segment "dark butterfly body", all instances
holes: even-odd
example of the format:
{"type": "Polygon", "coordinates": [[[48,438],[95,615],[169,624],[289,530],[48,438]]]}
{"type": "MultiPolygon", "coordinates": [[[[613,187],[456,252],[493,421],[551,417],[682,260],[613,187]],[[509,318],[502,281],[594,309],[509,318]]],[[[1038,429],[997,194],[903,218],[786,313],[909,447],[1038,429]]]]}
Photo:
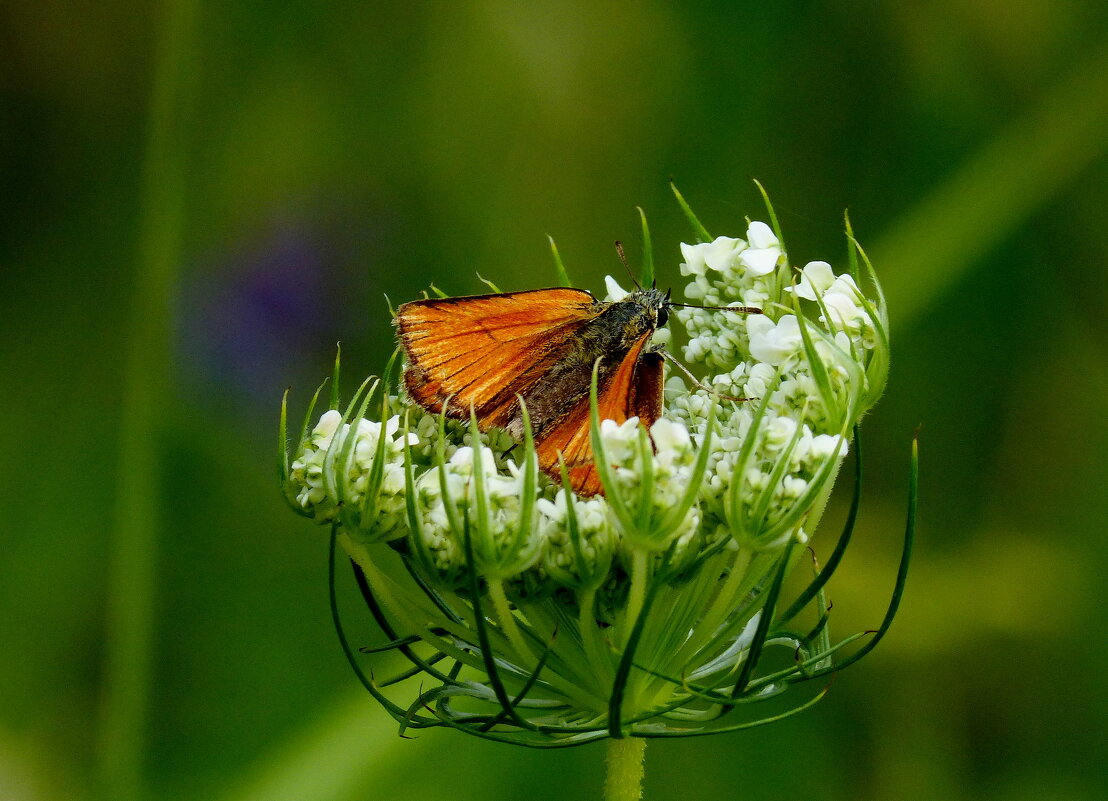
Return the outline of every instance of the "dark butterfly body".
{"type": "Polygon", "coordinates": [[[598,409],[600,417],[621,423],[635,416],[650,427],[662,413],[663,355],[650,345],[651,335],[668,320],[669,294],[655,289],[640,289],[615,302],[598,301],[588,292],[567,287],[509,293],[413,301],[400,306],[395,320],[408,363],[404,379],[409,396],[427,410],[458,419],[469,419],[471,407],[482,430],[500,426],[517,438],[523,437],[522,398],[530,418],[540,468],[560,481],[559,454],[567,466],[574,491],[586,496],[603,491],[591,456],[589,393],[594,364],[598,364],[598,409]]]}

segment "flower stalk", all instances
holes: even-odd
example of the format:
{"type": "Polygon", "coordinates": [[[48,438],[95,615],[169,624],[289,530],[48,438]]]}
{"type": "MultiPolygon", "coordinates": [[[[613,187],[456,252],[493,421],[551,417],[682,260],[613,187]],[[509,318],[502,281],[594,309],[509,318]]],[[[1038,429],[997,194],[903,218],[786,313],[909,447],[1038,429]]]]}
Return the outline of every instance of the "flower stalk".
{"type": "Polygon", "coordinates": [[[632,737],[633,738],[613,738],[608,741],[606,759],[607,771],[605,783],[605,801],[639,801],[642,797],[642,782],[644,774],[645,739],[632,737]]]}

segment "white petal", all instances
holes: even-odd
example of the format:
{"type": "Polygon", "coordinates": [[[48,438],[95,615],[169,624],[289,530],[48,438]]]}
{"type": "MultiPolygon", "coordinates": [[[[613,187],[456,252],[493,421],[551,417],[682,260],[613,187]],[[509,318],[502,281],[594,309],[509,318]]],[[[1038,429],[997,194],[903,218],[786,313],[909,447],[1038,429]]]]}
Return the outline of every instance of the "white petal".
{"type": "Polygon", "coordinates": [[[771,228],[763,222],[758,221],[754,221],[749,224],[747,235],[750,245],[754,248],[764,249],[779,246],[779,241],[771,228]]]}
{"type": "Polygon", "coordinates": [[[780,249],[776,247],[764,248],[766,249],[748,248],[739,255],[739,260],[753,275],[766,275],[775,269],[781,253],[780,249]]]}
{"type": "Polygon", "coordinates": [[[810,285],[818,292],[824,292],[834,283],[835,277],[831,265],[823,261],[813,261],[806,264],[802,271],[804,277],[810,285]]]}
{"type": "Polygon", "coordinates": [[[720,236],[704,247],[704,259],[706,266],[721,273],[731,267],[735,256],[746,248],[746,243],[742,240],[720,236]]]}
{"type": "Polygon", "coordinates": [[[607,292],[607,300],[612,301],[619,301],[624,299],[630,293],[623,289],[615,280],[612,276],[608,275],[604,279],[607,292]]]}
{"type": "Polygon", "coordinates": [[[473,449],[469,446],[463,446],[458,448],[450,458],[449,463],[453,465],[471,465],[473,462],[473,449]]]}
{"type": "Polygon", "coordinates": [[[837,292],[828,292],[823,297],[823,302],[833,322],[839,325],[845,325],[859,317],[863,311],[855,304],[853,299],[844,294],[837,292]]]}
{"type": "Polygon", "coordinates": [[[486,474],[493,475],[497,473],[495,462],[495,458],[491,450],[486,446],[481,449],[482,466],[483,470],[486,474]]]}
{"type": "Polygon", "coordinates": [[[852,276],[848,274],[843,274],[835,278],[833,283],[829,287],[829,291],[837,291],[852,297],[856,297],[861,294],[852,276]]]}
{"type": "Polygon", "coordinates": [[[329,410],[322,415],[317,425],[313,431],[313,436],[326,437],[330,437],[337,429],[342,419],[341,413],[336,410],[329,410]]]}
{"type": "MultiPolygon", "coordinates": [[[[801,280],[795,288],[796,294],[802,298],[814,301],[831,287],[835,280],[831,266],[827,262],[819,261],[813,261],[803,267],[801,280]]],[[[786,288],[786,291],[792,291],[792,288],[786,288]]]]}
{"type": "Polygon", "coordinates": [[[764,338],[774,329],[775,324],[769,317],[762,315],[752,315],[746,318],[746,327],[748,336],[752,343],[755,338],[764,338]]]}
{"type": "Polygon", "coordinates": [[[762,381],[763,383],[768,382],[774,378],[775,372],[771,366],[767,364],[758,363],[751,366],[749,373],[752,380],[755,379],[762,381]]]}
{"type": "Polygon", "coordinates": [[[651,428],[651,433],[655,446],[659,452],[686,448],[691,443],[688,432],[684,425],[660,417],[651,428]]]}
{"type": "Polygon", "coordinates": [[[557,506],[549,500],[544,498],[538,498],[535,502],[535,506],[538,511],[560,523],[564,516],[557,506]]]}
{"type": "Polygon", "coordinates": [[[816,294],[809,283],[803,279],[793,287],[785,287],[783,291],[790,292],[795,292],[799,298],[813,301],[817,299],[816,294]]]}
{"type": "Polygon", "coordinates": [[[747,319],[747,330],[750,338],[749,345],[751,353],[756,359],[771,365],[781,364],[790,356],[797,352],[802,342],[798,322],[794,315],[786,315],[775,325],[770,321],[760,316],[753,316],[747,319]]]}
{"type": "Polygon", "coordinates": [[[771,421],[766,428],[765,440],[772,445],[781,446],[785,445],[792,437],[796,430],[798,425],[796,421],[790,417],[782,416],[778,416],[771,421]]]}
{"type": "Polygon", "coordinates": [[[681,243],[680,248],[685,262],[680,266],[680,271],[682,275],[703,275],[706,269],[704,254],[705,244],[692,245],[685,243],[681,243]]]}

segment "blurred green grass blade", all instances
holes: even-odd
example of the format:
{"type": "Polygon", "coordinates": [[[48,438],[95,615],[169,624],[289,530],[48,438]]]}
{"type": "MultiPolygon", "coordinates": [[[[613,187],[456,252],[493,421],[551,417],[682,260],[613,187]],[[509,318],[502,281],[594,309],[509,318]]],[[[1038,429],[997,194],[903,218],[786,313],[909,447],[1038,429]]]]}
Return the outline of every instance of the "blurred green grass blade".
{"type": "Polygon", "coordinates": [[[434,738],[406,739],[397,736],[395,727],[384,711],[367,693],[359,693],[338,698],[326,715],[300,732],[286,745],[276,748],[229,789],[222,801],[335,801],[371,797],[364,794],[368,788],[377,787],[404,773],[418,761],[427,762],[427,749],[437,744],[434,738]]]}
{"type": "Polygon", "coordinates": [[[480,281],[485,284],[491,289],[493,293],[498,294],[502,294],[502,290],[492,281],[483,277],[480,273],[477,273],[477,276],[480,281]]]}
{"type": "Polygon", "coordinates": [[[277,462],[279,479],[283,485],[288,479],[290,470],[288,452],[287,415],[287,404],[289,392],[287,387],[282,397],[279,422],[277,462]]]}
{"type": "Polygon", "coordinates": [[[172,300],[180,258],[184,212],[184,125],[194,43],[195,3],[184,1],[163,4],[157,15],[157,34],[142,185],[136,275],[125,366],[114,523],[109,549],[104,668],[96,759],[99,790],[103,797],[137,799],[145,797],[142,777],[150,680],[157,536],[160,526],[159,494],[161,481],[158,449],[168,396],[172,300]]]}
{"type": "Polygon", "coordinates": [[[901,326],[919,314],[977,264],[982,256],[1002,241],[1108,151],[1108,46],[1101,47],[1069,73],[1058,85],[1043,93],[1043,100],[1017,120],[900,219],[871,252],[882,269],[882,279],[901,326]]]}

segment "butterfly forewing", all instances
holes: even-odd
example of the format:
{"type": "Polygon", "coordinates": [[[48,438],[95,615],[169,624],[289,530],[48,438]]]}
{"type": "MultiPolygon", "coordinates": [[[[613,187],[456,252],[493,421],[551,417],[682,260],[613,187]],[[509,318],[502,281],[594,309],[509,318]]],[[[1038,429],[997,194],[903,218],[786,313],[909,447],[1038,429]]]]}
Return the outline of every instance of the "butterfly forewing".
{"type": "Polygon", "coordinates": [[[597,314],[595,298],[585,291],[567,288],[555,288],[492,295],[421,300],[402,305],[397,312],[397,327],[410,364],[404,378],[411,398],[430,410],[441,411],[443,402],[449,397],[448,415],[467,418],[472,407],[483,427],[506,425],[518,409],[516,394],[526,395],[561,356],[582,327],[597,314]]]}

